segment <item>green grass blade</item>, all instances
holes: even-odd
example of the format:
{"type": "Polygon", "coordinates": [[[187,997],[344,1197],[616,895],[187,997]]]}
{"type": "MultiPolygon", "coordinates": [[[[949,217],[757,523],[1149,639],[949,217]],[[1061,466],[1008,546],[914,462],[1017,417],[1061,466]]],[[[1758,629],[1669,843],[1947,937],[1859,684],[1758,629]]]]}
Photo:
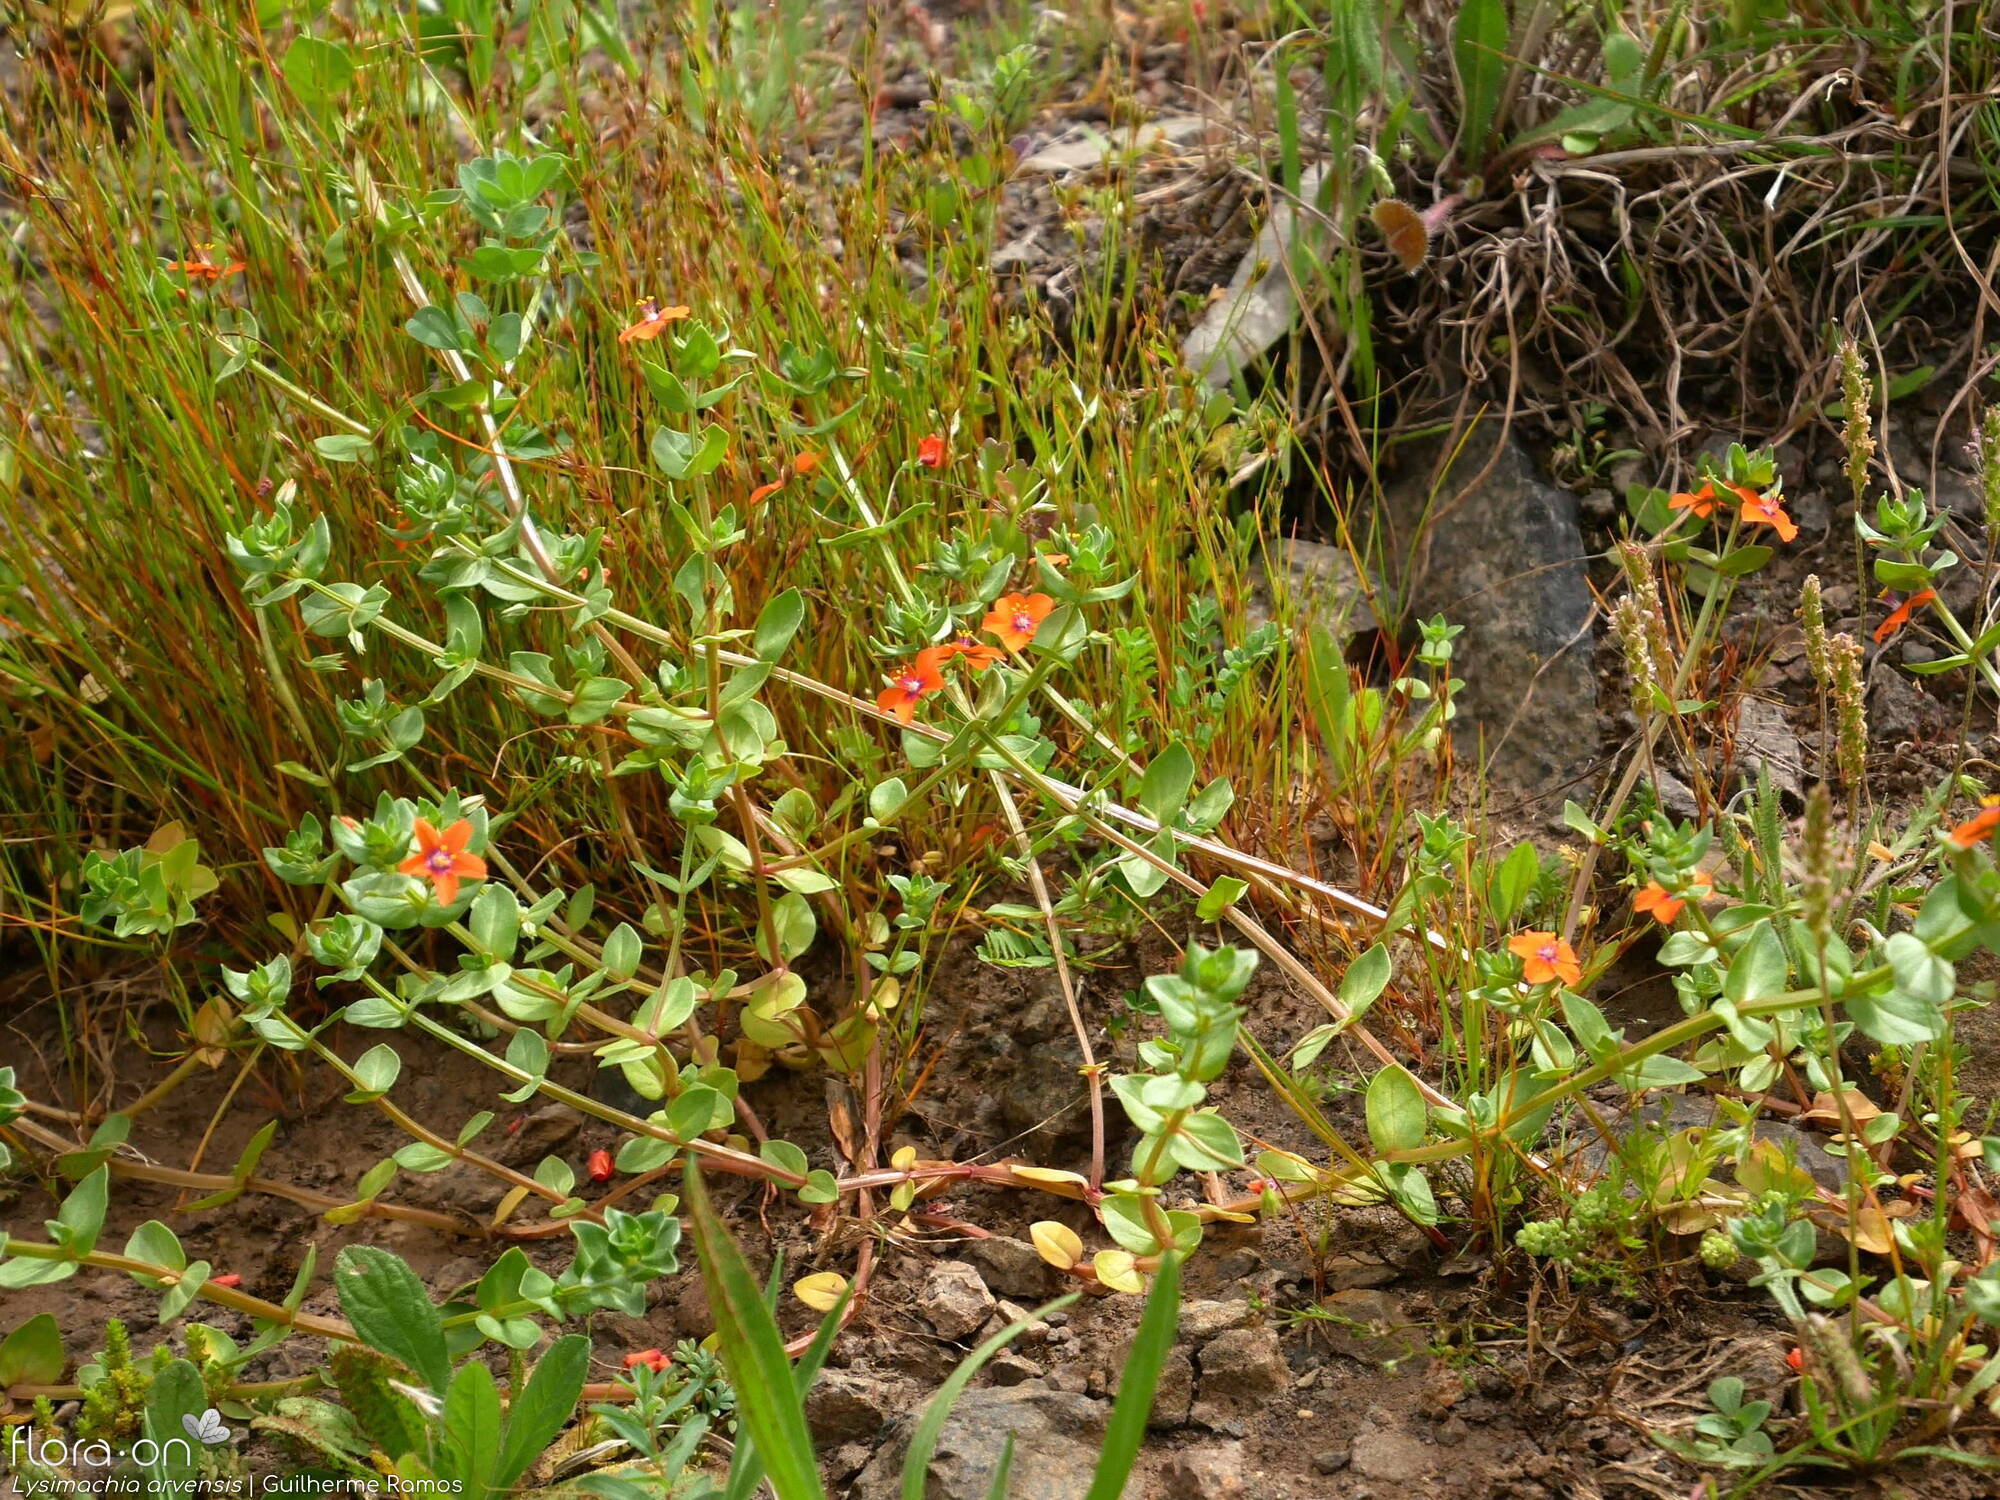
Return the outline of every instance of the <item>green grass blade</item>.
{"type": "Polygon", "coordinates": [[[994,1478],[988,1492],[988,1500],[1005,1500],[1011,1476],[1011,1468],[1014,1452],[1014,1436],[1009,1432],[1005,1440],[1001,1457],[995,1471],[994,1478]]]}
{"type": "MultiPolygon", "coordinates": [[[[982,1366],[1031,1324],[1076,1301],[1080,1294],[1073,1293],[1050,1302],[991,1336],[961,1361],[933,1396],[910,1440],[903,1469],[902,1500],[924,1500],[926,1474],[931,1456],[953,1405],[982,1366]]],[[[1004,1458],[996,1477],[995,1495],[1004,1493],[1004,1476],[1009,1464],[1004,1458]]],[[[1011,1438],[1007,1454],[1011,1458],[1011,1438]]]]}
{"type": "Polygon", "coordinates": [[[1143,1443],[1162,1367],[1177,1335],[1180,1283],[1180,1256],[1170,1254],[1162,1259],[1124,1370],[1101,1453],[1086,1500],[1119,1500],[1143,1443]]]}
{"type": "Polygon", "coordinates": [[[1458,154],[1465,171],[1476,173],[1485,165],[1508,68],[1506,53],[1509,37],[1507,10],[1504,0],[1464,0],[1453,29],[1453,55],[1459,79],[1461,109],[1458,154]]]}
{"type": "Polygon", "coordinates": [[[781,1334],[748,1267],[709,1198],[698,1168],[689,1160],[685,1183],[689,1218],[707,1294],[714,1314],[720,1352],[735,1389],[742,1423],[758,1447],[768,1477],[779,1500],[825,1500],[812,1442],[781,1334]]]}

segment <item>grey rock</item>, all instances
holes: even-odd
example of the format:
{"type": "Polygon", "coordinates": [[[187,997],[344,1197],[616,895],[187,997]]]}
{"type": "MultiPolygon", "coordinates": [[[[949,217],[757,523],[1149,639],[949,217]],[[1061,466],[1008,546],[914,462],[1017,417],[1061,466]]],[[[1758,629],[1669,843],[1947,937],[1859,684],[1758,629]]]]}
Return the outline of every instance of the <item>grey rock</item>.
{"type": "MultiPolygon", "coordinates": [[[[1368,586],[1345,548],[1298,538],[1286,538],[1270,545],[1271,561],[1283,572],[1285,597],[1310,624],[1324,629],[1338,641],[1379,627],[1369,599],[1374,590],[1368,586]]],[[[1261,555],[1250,566],[1246,618],[1254,626],[1269,622],[1277,612],[1270,565],[1261,555]]]]}
{"type": "MultiPolygon", "coordinates": [[[[1298,241],[1314,242],[1324,238],[1319,216],[1300,213],[1290,200],[1275,198],[1269,219],[1237,267],[1223,296],[1216,300],[1183,342],[1182,361],[1210,386],[1222,389],[1289,331],[1299,316],[1300,308],[1290,270],[1292,251],[1298,241]]],[[[1316,165],[1301,173],[1299,196],[1307,204],[1315,200],[1325,169],[1316,165]]]]}
{"type": "Polygon", "coordinates": [[[1435,1466],[1439,1456],[1434,1448],[1393,1427],[1371,1422],[1355,1435],[1351,1448],[1352,1467],[1356,1473],[1375,1480],[1408,1482],[1428,1474],[1435,1466]]]}
{"type": "Polygon", "coordinates": [[[1802,799],[1801,780],[1804,770],[1804,755],[1780,704],[1747,697],[1739,700],[1736,733],[1738,763],[1746,777],[1754,779],[1761,768],[1767,770],[1774,785],[1796,806],[1802,799]]]}
{"type": "Polygon", "coordinates": [[[1085,124],[1064,138],[1043,147],[1019,161],[1017,170],[1024,173],[1057,174],[1094,170],[1120,157],[1135,156],[1163,145],[1180,145],[1198,140],[1206,133],[1208,122],[1202,115],[1183,114],[1160,117],[1131,128],[1111,128],[1101,131],[1085,124]]]}
{"type": "Polygon", "coordinates": [[[883,1428],[906,1413],[912,1394],[904,1384],[867,1372],[843,1369],[823,1369],[806,1394],[805,1409],[808,1425],[819,1444],[874,1443],[883,1428]]]}
{"type": "Polygon", "coordinates": [[[1316,1472],[1328,1475],[1340,1472],[1348,1467],[1352,1460],[1352,1450],[1348,1448],[1336,1448],[1322,1451],[1313,1456],[1312,1465],[1316,1472]]]}
{"type": "Polygon", "coordinates": [[[1495,777],[1515,792],[1544,792],[1553,797],[1587,769],[1598,751],[1599,723],[1592,629],[1595,607],[1589,586],[1575,495],[1543,481],[1516,438],[1503,439],[1498,419],[1478,421],[1459,447],[1450,439],[1411,444],[1405,469],[1385,489],[1393,555],[1403,555],[1420,536],[1424,543],[1406,592],[1419,618],[1440,614],[1466,629],[1456,642],[1453,671],[1464,679],[1457,726],[1469,754],[1483,745],[1495,777]]]}
{"type": "MultiPolygon", "coordinates": [[[[1147,1425],[1156,1430],[1165,1430],[1184,1426],[1189,1422],[1195,1394],[1195,1375],[1193,1362],[1186,1348],[1178,1346],[1170,1350],[1161,1368],[1147,1425]]],[[[1130,1340],[1120,1348],[1117,1358],[1121,1371],[1130,1360],[1130,1340]]]]}
{"type": "Polygon", "coordinates": [[[1328,1339],[1333,1351],[1368,1363],[1383,1364],[1407,1359],[1423,1351],[1425,1345],[1421,1330],[1406,1315],[1398,1298],[1379,1288],[1352,1288],[1333,1293],[1322,1300],[1321,1306],[1338,1320],[1328,1326],[1328,1339]]]}
{"type": "Polygon", "coordinates": [[[964,1261],[943,1261],[932,1267],[928,1280],[917,1301],[917,1309],[941,1338],[954,1342],[962,1340],[979,1330],[994,1307],[994,1299],[975,1269],[964,1261]]]}
{"type": "MultiPolygon", "coordinates": [[[[1620,1143],[1642,1127],[1669,1133],[1704,1127],[1722,1128],[1725,1123],[1715,1108],[1694,1097],[1680,1094],[1654,1097],[1631,1113],[1608,1108],[1597,1112],[1620,1143]]],[[[1844,1192],[1847,1167],[1841,1159],[1828,1153],[1817,1137],[1784,1121],[1760,1118],[1755,1126],[1756,1139],[1777,1144],[1820,1186],[1836,1193],[1844,1192]]],[[[1594,1137],[1577,1152],[1578,1159],[1593,1170],[1601,1171],[1610,1162],[1611,1148],[1600,1138],[1594,1137]]],[[[1731,1166],[1725,1160],[1714,1169],[1718,1178],[1730,1178],[1731,1166]]]]}
{"type": "Polygon", "coordinates": [[[971,1240],[959,1248],[960,1255],[977,1269],[987,1286],[1002,1296],[1039,1301],[1051,1295],[1054,1288],[1054,1272],[1042,1259],[1031,1243],[1004,1236],[990,1236],[971,1240]]]}
{"type": "Polygon", "coordinates": [[[1198,1348],[1224,1332],[1247,1327],[1257,1320],[1256,1310],[1246,1301],[1224,1301],[1200,1300],[1186,1303],[1181,1311],[1178,1327],[1179,1336],[1185,1343],[1198,1348]]]}
{"type": "Polygon", "coordinates": [[[1351,1289],[1385,1286],[1399,1279],[1401,1273],[1396,1267],[1382,1262],[1349,1255],[1331,1257],[1323,1269],[1322,1280],[1330,1291],[1343,1291],[1351,1289]]]}
{"type": "Polygon", "coordinates": [[[1187,1448],[1174,1455],[1162,1470],[1162,1483],[1165,1493],[1190,1500],[1237,1500],[1246,1495],[1244,1446],[1241,1441],[1187,1448]]]}
{"type": "Polygon", "coordinates": [[[1276,1330],[1268,1326],[1230,1329],[1209,1340],[1200,1350],[1200,1390],[1204,1402],[1217,1400],[1228,1401],[1265,1396],[1288,1387],[1291,1373],[1281,1351],[1276,1330]]]}
{"type": "MultiPolygon", "coordinates": [[[[1006,1389],[986,1388],[966,1392],[947,1418],[928,1467],[924,1493],[928,1500],[985,1500],[1009,1436],[1014,1440],[1009,1500],[1077,1500],[1088,1491],[1102,1438],[1105,1407],[1080,1395],[1029,1385],[1006,1389]]],[[[901,1470],[916,1417],[911,1413],[853,1482],[852,1500],[897,1500],[901,1493],[901,1470]]]]}
{"type": "Polygon", "coordinates": [[[1019,1386],[1031,1380],[1039,1379],[1043,1372],[1041,1367],[1030,1360],[1012,1353],[1003,1352],[990,1360],[986,1368],[994,1385],[1002,1387],[1019,1386]]]}

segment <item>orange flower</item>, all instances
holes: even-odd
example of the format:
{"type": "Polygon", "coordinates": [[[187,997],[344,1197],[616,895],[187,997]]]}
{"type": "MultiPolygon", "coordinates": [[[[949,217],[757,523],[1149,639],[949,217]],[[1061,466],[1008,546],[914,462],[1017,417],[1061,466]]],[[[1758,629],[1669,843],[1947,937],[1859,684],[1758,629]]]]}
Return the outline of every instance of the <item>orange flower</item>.
{"type": "Polygon", "coordinates": [[[668,1358],[658,1347],[626,1354],[622,1359],[623,1368],[630,1370],[643,1365],[657,1372],[665,1369],[668,1363],[668,1358]]]}
{"type": "Polygon", "coordinates": [[[658,337],[669,324],[689,317],[692,311],[686,306],[663,307],[654,299],[648,298],[641,304],[639,320],[619,332],[618,341],[622,344],[638,341],[649,341],[658,337]]]}
{"type": "MultiPolygon", "coordinates": [[[[806,450],[797,456],[791,463],[791,474],[802,476],[812,473],[821,462],[821,454],[811,450],[806,450]]],[[[782,474],[779,478],[754,489],[748,497],[748,504],[755,505],[784,486],[790,475],[782,474]]]]}
{"type": "Polygon", "coordinates": [[[601,1148],[592,1152],[587,1160],[586,1167],[587,1176],[592,1183],[601,1183],[610,1181],[615,1172],[615,1163],[612,1154],[607,1150],[601,1148]]]}
{"type": "Polygon", "coordinates": [[[1911,595],[1895,608],[1873,633],[1873,640],[1877,643],[1883,642],[1903,627],[1912,617],[1917,608],[1934,600],[1936,595],[1934,590],[1926,588],[1911,595]]]}
{"type": "Polygon", "coordinates": [[[983,631],[996,637],[1007,650],[1018,651],[1031,641],[1040,625],[1054,609],[1056,603],[1050,596],[1039,593],[1028,595],[1014,593],[1003,596],[986,615],[980,627],[983,631]]]}
{"type": "Polygon", "coordinates": [[[245,271],[245,263],[240,260],[234,260],[225,265],[218,264],[211,258],[209,246],[200,246],[191,251],[189,259],[167,263],[166,269],[180,272],[191,280],[214,283],[228,276],[245,271]]]}
{"type": "Polygon", "coordinates": [[[962,656],[967,659],[975,672],[982,672],[995,661],[1002,659],[1004,653],[1000,648],[978,643],[968,636],[962,636],[940,648],[940,661],[962,656]]]}
{"type": "Polygon", "coordinates": [[[230,1272],[209,1277],[210,1284],[227,1288],[240,1288],[242,1281],[242,1274],[230,1272]]]}
{"type": "Polygon", "coordinates": [[[464,852],[473,832],[470,820],[462,818],[441,833],[426,820],[418,817],[413,828],[419,851],[397,866],[401,873],[430,880],[439,903],[448,905],[456,900],[461,880],[483,880],[488,872],[484,860],[464,852]]]}
{"type": "Polygon", "coordinates": [[[1651,913],[1662,925],[1672,925],[1688,898],[1692,897],[1698,901],[1710,894],[1712,887],[1708,875],[1697,875],[1690,884],[1688,894],[1678,897],[1671,896],[1657,881],[1650,881],[1634,897],[1633,905],[1636,912],[1651,913]]]}
{"type": "Polygon", "coordinates": [[[1782,507],[1781,501],[1774,497],[1755,495],[1739,487],[1731,486],[1743,499],[1740,513],[1742,520],[1748,523],[1772,525],[1776,530],[1782,542],[1790,543],[1798,536],[1798,528],[1782,507]]]}
{"type": "Polygon", "coordinates": [[[876,699],[879,711],[892,715],[901,723],[906,725],[912,722],[918,702],[927,694],[941,689],[945,683],[939,665],[945,658],[945,648],[933,646],[920,651],[911,664],[899,670],[889,686],[876,699]]]}
{"type": "Polygon", "coordinates": [[[1508,942],[1509,951],[1523,960],[1525,981],[1534,986],[1556,980],[1573,987],[1580,982],[1580,966],[1571,945],[1552,932],[1540,931],[1525,931],[1508,942]]]}
{"type": "Polygon", "coordinates": [[[1785,1363],[1796,1373],[1803,1373],[1804,1357],[1802,1347],[1794,1346],[1785,1357],[1785,1363]]]}
{"type": "Polygon", "coordinates": [[[931,434],[921,440],[918,447],[917,460],[923,467],[940,468],[946,463],[947,447],[945,438],[938,434],[931,434]]]}
{"type": "Polygon", "coordinates": [[[1669,498],[1669,508],[1691,510],[1698,518],[1708,519],[1718,507],[1713,482],[1704,482],[1697,491],[1677,493],[1669,498]]]}
{"type": "Polygon", "coordinates": [[[1982,810],[1970,819],[1951,830],[1948,836],[1949,842],[1960,849],[1969,849],[1991,836],[2000,825],[2000,797],[1986,797],[1982,803],[1982,810]]]}

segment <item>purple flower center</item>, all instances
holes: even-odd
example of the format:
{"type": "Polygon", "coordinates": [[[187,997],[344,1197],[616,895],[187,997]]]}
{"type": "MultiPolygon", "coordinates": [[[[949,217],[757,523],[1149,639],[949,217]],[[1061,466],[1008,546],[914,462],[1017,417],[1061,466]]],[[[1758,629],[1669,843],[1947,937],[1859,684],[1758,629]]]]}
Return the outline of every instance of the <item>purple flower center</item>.
{"type": "Polygon", "coordinates": [[[450,871],[454,861],[453,855],[447,849],[439,848],[430,852],[426,861],[427,866],[433,873],[442,874],[450,871]]]}

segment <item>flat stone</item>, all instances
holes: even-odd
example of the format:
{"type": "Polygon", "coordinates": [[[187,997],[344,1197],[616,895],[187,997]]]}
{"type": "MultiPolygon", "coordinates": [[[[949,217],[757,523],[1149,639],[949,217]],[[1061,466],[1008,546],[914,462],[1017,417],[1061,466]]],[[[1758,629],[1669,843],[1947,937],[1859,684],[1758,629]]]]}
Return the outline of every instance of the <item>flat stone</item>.
{"type": "Polygon", "coordinates": [[[1266,555],[1253,560],[1248,571],[1247,619],[1252,626],[1262,625],[1275,617],[1274,573],[1283,575],[1285,596],[1310,624],[1325,629],[1337,642],[1379,627],[1362,576],[1345,548],[1299,538],[1285,538],[1269,545],[1266,555]]]}
{"type": "Polygon", "coordinates": [[[912,1394],[905,1385],[868,1372],[843,1369],[823,1369],[806,1394],[805,1409],[808,1426],[818,1442],[829,1445],[853,1442],[874,1443],[883,1428],[905,1413],[912,1394]]]}
{"type": "Polygon", "coordinates": [[[1464,679],[1455,726],[1466,754],[1484,751],[1495,779],[1515,793],[1544,794],[1557,806],[1594,763],[1600,738],[1593,632],[1595,612],[1578,518],[1577,496],[1543,480],[1517,438],[1491,417],[1474,422],[1468,433],[1410,443],[1404,451],[1402,469],[1384,488],[1393,556],[1423,542],[1406,590],[1416,617],[1442,615],[1465,631],[1455,642],[1452,675],[1464,679]]]}
{"type": "Polygon", "coordinates": [[[1085,125],[1065,138],[1042,147],[1020,161],[1016,170],[1026,173],[1055,174],[1094,170],[1121,156],[1135,156],[1162,145],[1176,145],[1198,140],[1206,133],[1208,122],[1200,115],[1182,114],[1158,117],[1132,128],[1111,127],[1101,130],[1085,125]]]}
{"type": "Polygon", "coordinates": [[[1231,1442],[1187,1448],[1174,1455],[1161,1472],[1165,1494],[1192,1500],[1237,1500],[1247,1494],[1245,1476],[1246,1458],[1243,1442],[1231,1442]]]}
{"type": "Polygon", "coordinates": [[[1262,1397],[1287,1388],[1292,1374],[1283,1356],[1275,1328],[1266,1326],[1231,1329],[1214,1337],[1200,1348],[1200,1391],[1204,1401],[1226,1401],[1262,1397]]]}
{"type": "Polygon", "coordinates": [[[1334,1293],[1322,1299],[1321,1306],[1341,1321],[1327,1325],[1328,1342],[1335,1352],[1370,1363],[1385,1364],[1414,1357],[1426,1348],[1420,1329],[1413,1326],[1395,1295],[1377,1288],[1352,1288],[1334,1293]]]}
{"type": "Polygon", "coordinates": [[[989,1236],[971,1240],[959,1247],[959,1256],[976,1268],[987,1287],[1005,1297],[1039,1301],[1051,1296],[1054,1290],[1054,1271],[1042,1260],[1032,1243],[1004,1236],[989,1236]]]}
{"type": "Polygon", "coordinates": [[[1179,1337],[1183,1342],[1198,1348],[1222,1333],[1235,1329],[1246,1328],[1257,1320],[1256,1310],[1245,1300],[1199,1300],[1186,1303],[1181,1310],[1178,1326],[1179,1337]]]}
{"type": "MultiPolygon", "coordinates": [[[[966,1392],[953,1408],[942,1429],[926,1473],[925,1500],[986,1500],[1009,1437],[1014,1441],[1009,1500],[1078,1500],[1088,1492],[1102,1440],[1106,1406],[1079,1395],[1029,1384],[1009,1389],[983,1388],[966,1392]]],[[[915,1402],[853,1483],[852,1500],[901,1500],[903,1462],[922,1404],[915,1402]]]]}
{"type": "Polygon", "coordinates": [[[1440,1456],[1435,1449],[1400,1431],[1385,1426],[1370,1424],[1355,1435],[1351,1450],[1352,1468],[1358,1474],[1374,1480],[1406,1482],[1425,1476],[1434,1468],[1440,1456]]]}
{"type": "MultiPolygon", "coordinates": [[[[1316,242],[1325,234],[1316,214],[1301,215],[1289,198],[1275,197],[1268,221],[1238,265],[1224,294],[1211,304],[1183,342],[1182,361],[1212,388],[1225,388],[1293,327],[1301,311],[1288,262],[1298,241],[1316,242]]],[[[1315,201],[1325,168],[1314,165],[1301,173],[1299,197],[1306,204],[1315,201]]]]}
{"type": "Polygon", "coordinates": [[[994,1299],[976,1270],[964,1261],[943,1261],[932,1267],[927,1283],[917,1300],[917,1309],[940,1337],[956,1343],[979,1331],[994,1307],[994,1299]]]}

